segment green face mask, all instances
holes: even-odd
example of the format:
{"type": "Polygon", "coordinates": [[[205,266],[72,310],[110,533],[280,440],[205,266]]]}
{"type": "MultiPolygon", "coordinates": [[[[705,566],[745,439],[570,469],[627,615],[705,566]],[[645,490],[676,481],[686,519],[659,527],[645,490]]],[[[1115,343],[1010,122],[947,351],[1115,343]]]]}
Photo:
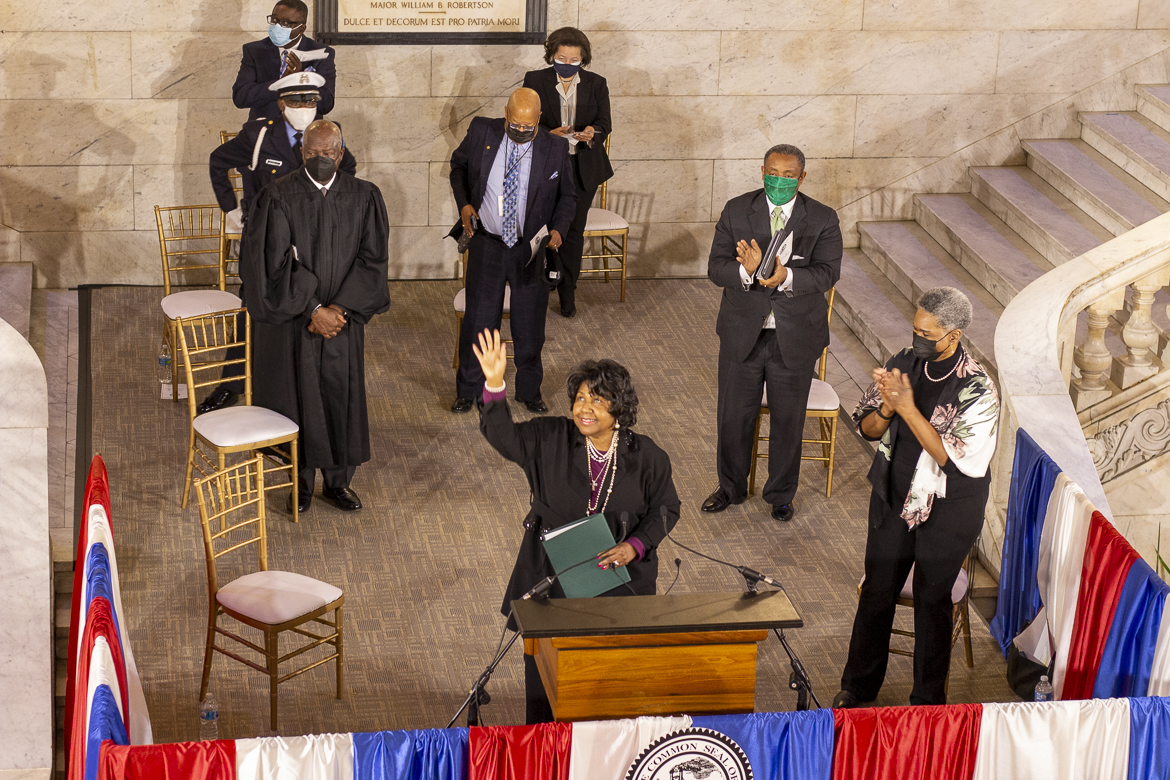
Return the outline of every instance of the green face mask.
{"type": "Polygon", "coordinates": [[[764,175],[764,188],[769,199],[774,205],[784,205],[795,197],[799,184],[799,179],[778,176],[764,175]]]}

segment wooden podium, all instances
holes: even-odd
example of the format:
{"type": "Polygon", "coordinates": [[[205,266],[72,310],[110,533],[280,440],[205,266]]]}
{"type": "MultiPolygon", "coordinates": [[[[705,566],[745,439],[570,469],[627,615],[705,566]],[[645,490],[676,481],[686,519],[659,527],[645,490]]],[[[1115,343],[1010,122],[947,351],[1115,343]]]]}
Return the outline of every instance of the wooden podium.
{"type": "Polygon", "coordinates": [[[586,599],[514,600],[514,614],[525,642],[525,654],[534,654],[556,721],[630,718],[645,715],[742,713],[754,711],[757,643],[767,638],[768,629],[801,628],[803,622],[783,590],[755,594],[739,593],[682,594],[670,596],[634,596],[586,599]]]}

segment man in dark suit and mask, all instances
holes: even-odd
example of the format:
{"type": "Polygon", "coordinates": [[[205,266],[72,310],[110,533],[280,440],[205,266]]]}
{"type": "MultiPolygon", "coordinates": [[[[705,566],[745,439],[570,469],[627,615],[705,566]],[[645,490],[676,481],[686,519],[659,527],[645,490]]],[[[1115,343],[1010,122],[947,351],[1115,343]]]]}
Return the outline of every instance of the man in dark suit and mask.
{"type": "Polygon", "coordinates": [[[717,487],[701,506],[704,512],[720,512],[745,500],[755,423],[766,383],[770,420],[768,478],[761,495],[772,507],[771,518],[781,522],[791,521],[800,468],[801,441],[808,397],[817,359],[829,342],[826,294],[839,279],[843,245],[836,211],[798,192],[805,177],[805,156],[797,147],[784,144],[769,148],[761,168],[764,187],[729,200],[720,216],[709,259],[708,278],[724,290],[716,328],[720,339],[718,393],[717,487]],[[782,249],[791,236],[791,253],[782,249]]]}
{"type": "Polygon", "coordinates": [[[549,291],[540,259],[534,259],[530,243],[546,227],[549,233],[548,248],[558,249],[576,212],[576,192],[566,139],[553,136],[539,126],[541,105],[538,93],[522,87],[511,94],[503,119],[473,118],[464,139],[452,156],[450,180],[461,219],[450,235],[471,234],[466,277],[466,308],[459,341],[460,360],[456,381],[457,398],[451,409],[456,413],[470,412],[483,389],[484,375],[472,353],[472,343],[482,331],[500,328],[506,284],[510,287],[510,320],[514,344],[516,399],[534,414],[549,411],[541,395],[543,368],[541,360],[549,291]]]}
{"type": "Polygon", "coordinates": [[[232,90],[233,101],[236,107],[249,109],[249,119],[263,118],[275,119],[280,115],[274,95],[270,90],[271,83],[286,76],[302,72],[316,72],[324,79],[317,115],[324,117],[333,109],[336,77],[334,50],[305,36],[307,24],[308,6],[301,0],[279,0],[268,17],[269,33],[267,38],[243,45],[240,68],[232,90]]]}

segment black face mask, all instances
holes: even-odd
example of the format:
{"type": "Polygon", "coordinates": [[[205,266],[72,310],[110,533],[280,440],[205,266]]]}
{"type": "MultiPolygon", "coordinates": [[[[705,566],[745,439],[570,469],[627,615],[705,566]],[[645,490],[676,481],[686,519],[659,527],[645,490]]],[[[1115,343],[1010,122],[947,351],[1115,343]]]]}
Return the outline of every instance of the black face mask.
{"type": "Polygon", "coordinates": [[[506,124],[506,132],[510,140],[514,143],[520,145],[525,144],[533,140],[536,134],[537,129],[534,127],[527,131],[516,130],[510,122],[506,124]]]}
{"type": "Polygon", "coordinates": [[[305,160],[305,167],[310,176],[318,182],[322,184],[327,184],[337,171],[337,162],[331,158],[320,154],[320,156],[312,157],[305,160]]]}
{"type": "Polygon", "coordinates": [[[581,67],[581,63],[573,64],[562,63],[554,61],[553,66],[558,76],[563,79],[571,79],[578,72],[581,67]]]}
{"type": "Polygon", "coordinates": [[[912,343],[912,350],[915,357],[927,360],[933,360],[937,358],[939,351],[937,347],[938,342],[914,333],[912,343]]]}

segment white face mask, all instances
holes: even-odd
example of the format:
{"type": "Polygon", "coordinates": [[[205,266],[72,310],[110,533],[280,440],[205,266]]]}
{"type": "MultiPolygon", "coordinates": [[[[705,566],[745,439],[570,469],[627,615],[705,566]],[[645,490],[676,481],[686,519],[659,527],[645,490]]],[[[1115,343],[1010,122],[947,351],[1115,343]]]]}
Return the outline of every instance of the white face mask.
{"type": "Polygon", "coordinates": [[[296,108],[288,107],[284,109],[284,116],[287,122],[297,131],[302,132],[316,119],[316,107],[296,108]]]}

